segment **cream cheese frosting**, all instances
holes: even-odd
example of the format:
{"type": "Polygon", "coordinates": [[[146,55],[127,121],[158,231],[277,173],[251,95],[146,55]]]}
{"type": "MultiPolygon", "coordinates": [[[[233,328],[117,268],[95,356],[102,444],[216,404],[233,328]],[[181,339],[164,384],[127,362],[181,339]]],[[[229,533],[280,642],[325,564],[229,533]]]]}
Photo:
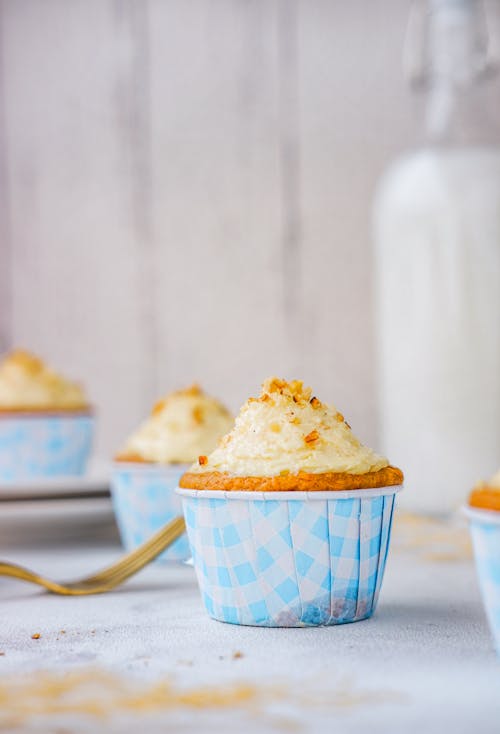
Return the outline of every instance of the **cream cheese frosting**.
{"type": "Polygon", "coordinates": [[[0,410],[79,410],[88,408],[88,402],[81,386],[76,383],[69,381],[47,367],[43,361],[36,356],[24,350],[15,350],[6,356],[0,363],[0,410]]]}
{"type": "Polygon", "coordinates": [[[210,452],[216,445],[218,441],[233,426],[233,418],[223,405],[215,399],[205,394],[196,384],[192,387],[174,392],[158,402],[154,407],[150,417],[141,424],[128,440],[117,458],[121,460],[138,460],[163,463],[191,463],[197,456],[210,452]]]}
{"type": "Polygon", "coordinates": [[[214,472],[227,473],[237,476],[276,476],[291,473],[342,473],[362,474],[379,470],[389,465],[388,460],[362,444],[354,435],[342,416],[333,405],[328,405],[313,397],[310,388],[305,388],[301,381],[286,382],[277,378],[270,378],[264,381],[260,398],[250,398],[243,406],[235,422],[233,430],[222,439],[218,447],[208,456],[200,456],[198,461],[189,471],[197,473],[214,472]]]}

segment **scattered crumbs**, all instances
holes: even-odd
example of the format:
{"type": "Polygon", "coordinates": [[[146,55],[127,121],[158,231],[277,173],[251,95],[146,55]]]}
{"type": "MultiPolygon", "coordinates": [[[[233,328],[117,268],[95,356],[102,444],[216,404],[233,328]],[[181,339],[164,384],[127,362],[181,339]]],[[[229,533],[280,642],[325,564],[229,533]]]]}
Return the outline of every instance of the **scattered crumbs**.
{"type": "Polygon", "coordinates": [[[234,660],[243,658],[244,656],[244,654],[240,651],[235,651],[232,656],[232,657],[234,660]]]}
{"type": "Polygon", "coordinates": [[[140,715],[175,709],[187,709],[204,713],[208,709],[216,710],[242,708],[251,709],[276,698],[277,694],[266,688],[241,683],[219,686],[205,685],[181,689],[167,679],[140,686],[100,670],[90,670],[56,674],[40,671],[36,675],[0,678],[0,731],[12,730],[5,727],[15,723],[16,729],[23,723],[45,716],[52,722],[57,715],[84,714],[98,719],[117,712],[140,715]]]}
{"type": "Polygon", "coordinates": [[[7,654],[3,651],[0,651],[0,656],[4,656],[7,654]]]}
{"type": "Polygon", "coordinates": [[[41,635],[40,633],[35,633],[31,635],[31,639],[36,640],[40,639],[41,635]]]}
{"type": "Polygon", "coordinates": [[[66,634],[66,630],[63,629],[59,631],[59,634],[64,635],[62,634],[66,634]]]}
{"type": "Polygon", "coordinates": [[[253,713],[264,712],[270,704],[292,702],[309,708],[330,711],[352,708],[363,708],[370,713],[375,705],[384,705],[388,703],[406,704],[411,701],[404,692],[388,689],[365,689],[345,681],[331,682],[323,689],[318,690],[317,685],[301,685],[300,689],[291,691],[289,685],[252,685],[239,682],[219,686],[205,685],[185,688],[177,686],[167,678],[140,685],[97,668],[56,674],[43,671],[30,675],[0,677],[0,731],[18,731],[23,724],[39,722],[39,717],[45,716],[53,723],[56,716],[85,715],[98,720],[117,713],[141,717],[148,713],[182,709],[205,716],[208,709],[214,710],[243,709],[253,713]]]}

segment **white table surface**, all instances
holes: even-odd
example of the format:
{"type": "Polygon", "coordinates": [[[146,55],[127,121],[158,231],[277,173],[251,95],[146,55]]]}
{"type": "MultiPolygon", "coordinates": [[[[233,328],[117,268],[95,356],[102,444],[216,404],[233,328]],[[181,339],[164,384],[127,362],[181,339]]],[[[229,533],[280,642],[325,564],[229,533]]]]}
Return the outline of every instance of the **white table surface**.
{"type": "MultiPolygon", "coordinates": [[[[201,605],[193,569],[186,566],[151,566],[114,594],[80,598],[63,598],[39,593],[34,587],[4,578],[0,582],[0,731],[46,732],[129,731],[234,732],[365,732],[500,732],[500,661],[494,653],[467,544],[467,530],[401,517],[397,524],[377,613],[371,620],[336,627],[300,629],[264,629],[226,625],[209,619],[201,605]],[[231,692],[236,686],[250,700],[230,702],[231,692]],[[158,684],[170,685],[169,694],[159,693],[158,684]],[[198,707],[206,686],[212,689],[198,707]],[[182,700],[183,690],[193,694],[182,700]]],[[[40,548],[0,548],[0,555],[58,579],[83,575],[117,558],[121,551],[116,545],[72,545],[40,548]]]]}

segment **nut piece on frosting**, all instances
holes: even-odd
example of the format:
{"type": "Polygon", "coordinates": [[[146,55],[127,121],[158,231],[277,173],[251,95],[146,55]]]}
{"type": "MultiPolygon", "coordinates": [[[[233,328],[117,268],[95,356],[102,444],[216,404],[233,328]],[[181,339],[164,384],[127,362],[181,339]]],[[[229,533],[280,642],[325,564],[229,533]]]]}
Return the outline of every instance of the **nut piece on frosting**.
{"type": "Polygon", "coordinates": [[[194,464],[181,480],[181,487],[197,489],[251,490],[348,489],[387,486],[403,483],[403,476],[400,470],[390,466],[388,460],[362,444],[354,435],[342,415],[334,406],[323,403],[300,380],[289,382],[273,377],[264,381],[260,397],[248,399],[241,409],[232,431],[224,437],[213,452],[194,464]]]}
{"type": "Polygon", "coordinates": [[[129,438],[121,452],[115,457],[117,461],[146,462],[153,462],[165,464],[190,463],[197,460],[199,455],[205,455],[212,451],[218,441],[233,425],[233,417],[220,402],[204,393],[197,384],[191,387],[173,392],[156,403],[150,415],[129,438]]]}
{"type": "Polygon", "coordinates": [[[67,380],[47,367],[42,360],[27,351],[21,349],[10,352],[0,363],[0,411],[78,411],[89,409],[89,403],[81,386],[67,380]]]}
{"type": "Polygon", "coordinates": [[[472,491],[469,497],[469,505],[473,507],[490,510],[500,511],[500,470],[487,481],[478,482],[472,491]]]}

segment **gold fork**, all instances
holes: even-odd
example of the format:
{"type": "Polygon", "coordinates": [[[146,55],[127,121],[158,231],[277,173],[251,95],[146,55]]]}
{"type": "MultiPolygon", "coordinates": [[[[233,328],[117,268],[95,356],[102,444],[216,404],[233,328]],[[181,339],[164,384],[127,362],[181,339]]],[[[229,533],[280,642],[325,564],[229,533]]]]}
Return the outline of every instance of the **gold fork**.
{"type": "Polygon", "coordinates": [[[132,576],[153,560],[185,532],[185,523],[183,517],[177,517],[160,530],[147,541],[112,565],[93,575],[76,581],[62,584],[43,577],[23,567],[6,562],[0,561],[0,575],[12,577],[39,585],[53,593],[63,595],[86,595],[104,593],[116,587],[132,576]]]}

